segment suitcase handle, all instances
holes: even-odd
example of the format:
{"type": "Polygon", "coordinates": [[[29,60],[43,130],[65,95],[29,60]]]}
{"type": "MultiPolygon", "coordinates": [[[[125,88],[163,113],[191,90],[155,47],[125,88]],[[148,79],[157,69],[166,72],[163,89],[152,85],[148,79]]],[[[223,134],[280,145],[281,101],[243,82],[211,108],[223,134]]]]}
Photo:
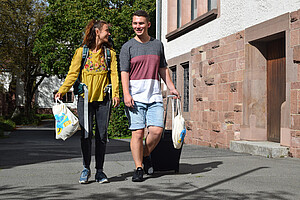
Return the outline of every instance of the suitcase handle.
{"type": "Polygon", "coordinates": [[[172,98],[177,96],[175,95],[168,95],[167,98],[166,110],[164,118],[164,125],[162,135],[161,137],[164,138],[165,127],[166,125],[167,114],[168,108],[169,98],[172,98]]]}

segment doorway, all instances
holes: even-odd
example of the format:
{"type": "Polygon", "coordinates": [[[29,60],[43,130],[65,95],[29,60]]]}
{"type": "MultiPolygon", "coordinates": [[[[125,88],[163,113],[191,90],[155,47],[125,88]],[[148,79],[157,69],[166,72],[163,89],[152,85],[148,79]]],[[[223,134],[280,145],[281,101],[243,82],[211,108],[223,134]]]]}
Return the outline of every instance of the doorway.
{"type": "Polygon", "coordinates": [[[267,70],[267,140],[274,142],[280,142],[281,117],[281,107],[282,103],[286,100],[286,64],[285,41],[285,37],[283,37],[278,39],[266,42],[266,48],[267,70]]]}

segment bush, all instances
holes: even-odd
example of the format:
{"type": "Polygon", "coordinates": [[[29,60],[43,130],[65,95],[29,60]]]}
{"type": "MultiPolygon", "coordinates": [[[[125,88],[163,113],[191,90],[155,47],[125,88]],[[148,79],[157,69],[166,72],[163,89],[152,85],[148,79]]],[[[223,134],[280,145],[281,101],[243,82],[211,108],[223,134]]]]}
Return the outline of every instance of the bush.
{"type": "Polygon", "coordinates": [[[124,108],[125,106],[123,102],[121,102],[119,106],[120,107],[113,108],[111,113],[109,126],[108,129],[108,134],[109,138],[122,138],[131,136],[131,131],[127,128],[129,127],[128,122],[128,120],[125,114],[124,108]]]}
{"type": "Polygon", "coordinates": [[[14,130],[16,126],[15,122],[9,119],[7,120],[0,120],[0,126],[3,131],[10,131],[14,130]]]}
{"type": "Polygon", "coordinates": [[[13,121],[8,119],[9,120],[6,120],[2,118],[0,118],[0,138],[4,137],[4,132],[6,131],[10,131],[14,130],[16,126],[14,122],[13,121]]]}
{"type": "Polygon", "coordinates": [[[54,118],[53,114],[36,114],[41,120],[46,119],[54,119],[54,118]]]}
{"type": "Polygon", "coordinates": [[[18,125],[38,125],[40,123],[41,119],[42,118],[33,112],[32,112],[28,115],[30,116],[27,116],[23,113],[21,113],[12,118],[13,121],[18,125]]]}

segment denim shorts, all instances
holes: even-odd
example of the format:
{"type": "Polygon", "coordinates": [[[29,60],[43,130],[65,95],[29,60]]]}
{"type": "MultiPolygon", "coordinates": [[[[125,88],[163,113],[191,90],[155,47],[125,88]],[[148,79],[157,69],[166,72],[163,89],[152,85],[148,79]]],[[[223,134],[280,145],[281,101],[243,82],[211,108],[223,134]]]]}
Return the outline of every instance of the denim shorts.
{"type": "Polygon", "coordinates": [[[126,110],[126,114],[129,120],[129,129],[132,130],[137,130],[145,128],[147,124],[147,127],[152,126],[160,127],[164,127],[163,113],[164,113],[163,103],[161,102],[146,103],[136,102],[136,100],[134,106],[135,107],[131,108],[126,107],[125,110],[126,110]]]}

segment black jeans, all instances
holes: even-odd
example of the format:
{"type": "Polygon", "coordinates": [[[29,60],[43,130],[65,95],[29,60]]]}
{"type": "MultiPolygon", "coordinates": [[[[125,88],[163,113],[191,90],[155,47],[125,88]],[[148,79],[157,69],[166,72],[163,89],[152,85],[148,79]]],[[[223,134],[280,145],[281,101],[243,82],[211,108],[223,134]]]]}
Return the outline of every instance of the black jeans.
{"type": "Polygon", "coordinates": [[[107,122],[107,118],[109,115],[110,110],[109,105],[110,107],[110,102],[107,97],[102,101],[96,102],[92,102],[88,104],[89,129],[88,134],[89,132],[89,137],[87,138],[84,137],[85,133],[84,126],[84,101],[83,97],[79,96],[78,100],[77,109],[81,130],[81,147],[83,159],[83,163],[84,167],[90,169],[91,157],[92,139],[93,133],[92,128],[93,130],[94,115],[95,117],[96,126],[95,135],[95,153],[96,169],[103,169],[104,160],[106,148],[107,138],[107,129],[108,125],[107,122]]]}

